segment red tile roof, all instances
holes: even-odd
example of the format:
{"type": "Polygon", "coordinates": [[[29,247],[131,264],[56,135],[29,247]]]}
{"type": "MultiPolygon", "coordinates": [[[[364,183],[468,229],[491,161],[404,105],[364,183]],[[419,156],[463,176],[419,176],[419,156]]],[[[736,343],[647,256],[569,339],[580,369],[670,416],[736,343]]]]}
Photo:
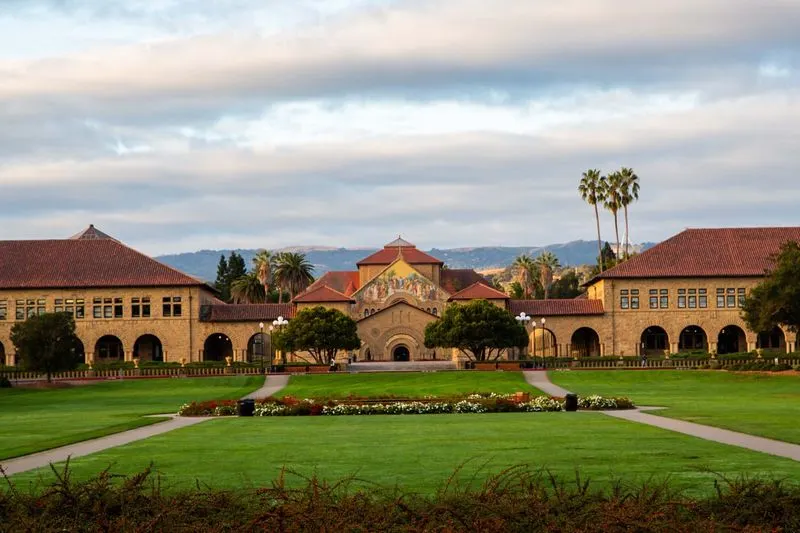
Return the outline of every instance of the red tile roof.
{"type": "Polygon", "coordinates": [[[594,278],[594,279],[702,277],[759,277],[771,266],[770,256],[778,251],[783,243],[792,240],[800,242],[800,227],[784,227],[780,228],[734,228],[712,229],[688,229],[594,278]]]}
{"type": "Polygon", "coordinates": [[[201,309],[201,321],[208,322],[265,322],[274,320],[281,316],[287,319],[294,318],[295,314],[295,308],[293,304],[289,303],[285,304],[228,304],[203,306],[201,309]]]}
{"type": "Polygon", "coordinates": [[[365,265],[388,265],[394,262],[400,257],[409,264],[443,264],[443,261],[423,252],[412,246],[386,246],[386,247],[363,259],[357,263],[358,266],[365,265]]]}
{"type": "Polygon", "coordinates": [[[358,271],[329,271],[313,283],[306,291],[310,291],[323,286],[327,286],[339,292],[349,296],[358,289],[360,280],[358,271]],[[348,290],[351,285],[354,291],[348,294],[348,290]]]}
{"type": "Polygon", "coordinates": [[[451,296],[450,300],[496,299],[510,299],[506,294],[491,287],[482,282],[477,282],[451,296]]]}
{"type": "Polygon", "coordinates": [[[294,298],[293,302],[298,303],[313,303],[336,302],[355,302],[352,298],[325,285],[321,285],[313,289],[308,290],[294,298]]]}
{"type": "Polygon", "coordinates": [[[593,299],[552,299],[548,300],[511,300],[509,306],[510,311],[515,315],[523,312],[537,320],[541,317],[562,316],[597,315],[603,315],[604,311],[602,301],[593,299]]]}
{"type": "Polygon", "coordinates": [[[476,283],[486,283],[485,278],[473,270],[469,269],[443,269],[441,272],[440,284],[443,289],[452,295],[476,283]]]}
{"type": "Polygon", "coordinates": [[[135,287],[186,286],[203,286],[203,282],[136,251],[111,238],[80,238],[57,240],[0,241],[0,289],[43,288],[135,287]]]}

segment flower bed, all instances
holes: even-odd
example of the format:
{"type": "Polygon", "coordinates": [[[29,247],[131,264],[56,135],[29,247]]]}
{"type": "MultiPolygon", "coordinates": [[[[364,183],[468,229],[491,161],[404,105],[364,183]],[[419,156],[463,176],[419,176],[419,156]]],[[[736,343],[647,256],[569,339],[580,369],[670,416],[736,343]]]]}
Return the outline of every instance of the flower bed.
{"type": "MultiPolygon", "coordinates": [[[[388,399],[380,401],[362,400],[329,400],[299,399],[288,396],[283,398],[272,398],[256,402],[254,416],[326,416],[436,414],[489,413],[516,412],[555,412],[564,410],[564,399],[545,396],[531,397],[517,394],[500,395],[492,393],[438,399],[425,397],[424,401],[414,400],[395,401],[388,399]]],[[[182,416],[231,416],[236,414],[236,401],[209,401],[184,404],[177,413],[182,416]]],[[[627,398],[606,398],[599,396],[589,396],[585,398],[579,398],[579,408],[589,410],[614,409],[633,409],[633,403],[627,398]]]]}

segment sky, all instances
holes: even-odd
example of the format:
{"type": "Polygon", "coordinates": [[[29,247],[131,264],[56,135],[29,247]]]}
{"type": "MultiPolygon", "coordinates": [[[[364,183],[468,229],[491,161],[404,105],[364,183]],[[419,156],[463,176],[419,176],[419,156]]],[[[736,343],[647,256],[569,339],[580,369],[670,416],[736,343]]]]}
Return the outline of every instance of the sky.
{"type": "MultiPolygon", "coordinates": [[[[659,241],[687,227],[800,225],[800,0],[673,0],[669,2],[614,0],[3,0],[0,4],[0,239],[64,238],[91,224],[148,254],[160,254],[219,248],[275,248],[300,245],[377,247],[401,235],[421,248],[545,244],[595,238],[594,212],[576,193],[581,173],[593,167],[606,173],[632,166],[641,179],[641,199],[630,208],[630,238],[632,242],[659,241]]],[[[603,238],[614,241],[612,216],[602,213],[603,238]]]]}

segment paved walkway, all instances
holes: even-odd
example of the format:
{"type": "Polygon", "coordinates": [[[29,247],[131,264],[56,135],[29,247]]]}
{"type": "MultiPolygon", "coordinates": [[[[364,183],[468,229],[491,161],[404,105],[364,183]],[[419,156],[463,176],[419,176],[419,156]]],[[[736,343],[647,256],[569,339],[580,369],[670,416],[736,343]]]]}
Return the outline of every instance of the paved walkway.
{"type": "MultiPolygon", "coordinates": [[[[8,460],[0,464],[8,476],[46,466],[52,463],[63,462],[70,458],[77,458],[134,442],[182,428],[198,424],[212,419],[208,417],[179,417],[175,415],[153,415],[169,419],[163,422],[99,438],[81,442],[42,452],[8,460]]],[[[287,385],[289,376],[277,375],[271,375],[266,378],[264,386],[245,397],[257,399],[265,398],[272,395],[287,385]]]]}
{"type": "Polygon", "coordinates": [[[289,378],[291,376],[285,375],[268,375],[265,380],[265,384],[259,389],[243,397],[242,399],[264,399],[274,395],[288,384],[289,378]]]}
{"type": "MultiPolygon", "coordinates": [[[[680,433],[707,440],[800,461],[800,445],[794,444],[704,425],[649,414],[643,411],[662,409],[662,407],[640,407],[634,410],[602,411],[606,415],[616,418],[649,425],[663,429],[680,433]]],[[[546,393],[555,396],[563,396],[570,392],[550,382],[547,372],[533,371],[524,373],[527,381],[533,386],[546,393]]]]}

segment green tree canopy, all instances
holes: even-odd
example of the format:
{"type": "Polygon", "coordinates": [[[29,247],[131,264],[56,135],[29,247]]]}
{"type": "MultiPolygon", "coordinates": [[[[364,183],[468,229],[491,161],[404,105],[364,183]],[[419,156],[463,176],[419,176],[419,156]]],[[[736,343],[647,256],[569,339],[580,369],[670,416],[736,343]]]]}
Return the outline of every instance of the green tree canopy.
{"type": "Polygon", "coordinates": [[[466,304],[449,306],[438,321],[429,323],[425,329],[425,346],[429,348],[457,348],[473,361],[483,361],[497,359],[505,348],[524,347],[529,343],[525,327],[520,325],[509,312],[485,300],[474,300],[466,304]]]}
{"type": "Polygon", "coordinates": [[[361,343],[357,333],[357,327],[354,320],[338,310],[319,306],[301,310],[274,339],[276,347],[281,350],[289,352],[307,351],[318,364],[330,364],[339,350],[355,350],[360,348],[361,343]]]}
{"type": "Polygon", "coordinates": [[[265,288],[256,272],[251,272],[239,278],[232,283],[230,287],[231,298],[233,303],[243,303],[248,304],[265,303],[266,299],[265,288]]]}
{"type": "Polygon", "coordinates": [[[570,299],[575,298],[584,292],[580,286],[580,278],[572,269],[562,275],[560,279],[556,280],[552,285],[550,293],[550,296],[555,299],[570,299]]]}
{"type": "Polygon", "coordinates": [[[228,283],[229,275],[229,270],[228,263],[224,255],[221,254],[217,269],[217,276],[214,285],[215,289],[219,292],[219,298],[227,303],[230,299],[230,287],[228,283]]]}
{"type": "Polygon", "coordinates": [[[48,382],[50,382],[52,373],[75,369],[79,362],[75,332],[75,321],[70,313],[48,313],[33,316],[22,322],[17,323],[12,327],[10,338],[16,348],[16,352],[22,367],[28,370],[46,373],[48,382]]]}
{"type": "Polygon", "coordinates": [[[742,316],[750,329],[757,332],[768,331],[777,325],[781,325],[796,333],[800,327],[800,245],[796,242],[787,242],[781,248],[780,252],[773,256],[774,266],[761,283],[751,290],[743,305],[742,316]]]}

